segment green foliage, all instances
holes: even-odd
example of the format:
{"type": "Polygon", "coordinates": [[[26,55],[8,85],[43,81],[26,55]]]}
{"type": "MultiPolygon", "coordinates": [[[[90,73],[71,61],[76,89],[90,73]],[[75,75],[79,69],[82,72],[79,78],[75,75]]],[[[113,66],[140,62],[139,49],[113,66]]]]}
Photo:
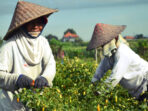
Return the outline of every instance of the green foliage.
{"type": "Polygon", "coordinates": [[[0,40],[0,48],[2,46],[3,42],[3,40],[0,40]]]}
{"type": "MultiPolygon", "coordinates": [[[[56,58],[58,50],[62,45],[62,47],[67,57],[68,56],[69,58],[73,58],[76,57],[84,59],[85,58],[95,58],[95,52],[94,50],[88,51],[86,51],[86,48],[88,44],[88,42],[75,43],[67,42],[62,42],[55,39],[53,39],[49,42],[53,52],[56,58]]],[[[128,41],[130,45],[130,46],[132,49],[134,51],[143,58],[148,61],[148,40],[146,39],[142,39],[144,40],[132,40],[128,41]]],[[[98,53],[99,55],[99,51],[98,49],[98,53]]],[[[100,60],[100,58],[97,59],[100,60]]]]}
{"type": "Polygon", "coordinates": [[[86,46],[80,46],[82,47],[78,46],[76,46],[72,45],[74,46],[64,47],[63,48],[65,52],[67,57],[68,56],[70,58],[79,57],[80,58],[84,58],[82,59],[87,58],[95,58],[95,51],[94,50],[90,51],[86,51],[86,46]]]}
{"type": "Polygon", "coordinates": [[[132,49],[143,58],[148,61],[148,40],[146,39],[143,39],[139,40],[131,41],[129,42],[132,49]]]}
{"type": "Polygon", "coordinates": [[[50,34],[49,34],[45,36],[48,40],[49,42],[51,39],[55,39],[58,40],[58,37],[54,35],[50,34]]]}
{"type": "Polygon", "coordinates": [[[53,38],[53,40],[52,38],[49,42],[50,45],[58,46],[62,44],[60,41],[53,38]]]}
{"type": "Polygon", "coordinates": [[[58,40],[54,39],[51,39],[49,42],[50,46],[52,49],[52,51],[55,57],[57,57],[58,50],[61,46],[64,51],[66,56],[68,56],[70,58],[78,57],[81,58],[94,58],[95,56],[95,52],[94,50],[90,51],[86,51],[86,47],[88,43],[86,42],[77,43],[76,41],[76,43],[68,42],[62,42],[58,40]]]}
{"type": "Polygon", "coordinates": [[[57,103],[62,103],[63,101],[62,97],[62,93],[61,93],[59,88],[57,87],[51,88],[53,89],[49,88],[45,87],[47,88],[41,89],[37,89],[33,88],[29,89],[24,88],[19,94],[20,95],[16,95],[17,99],[18,97],[21,103],[22,101],[24,105],[30,108],[31,108],[35,111],[42,111],[43,107],[45,109],[53,109],[55,108],[62,107],[61,105],[63,104],[54,104],[57,103]]]}
{"type": "Polygon", "coordinates": [[[62,42],[53,38],[54,39],[50,39],[50,41],[48,38],[48,41],[52,50],[53,53],[55,57],[57,57],[58,49],[62,46],[62,42]]]}
{"type": "Polygon", "coordinates": [[[80,59],[75,57],[74,59],[65,58],[63,64],[60,63],[60,61],[57,61],[57,72],[55,78],[53,82],[54,85],[53,88],[35,89],[33,88],[24,90],[20,93],[17,96],[23,104],[29,107],[34,109],[36,111],[40,111],[44,109],[47,111],[88,111],[93,110],[91,111],[96,111],[98,107],[97,107],[99,104],[101,111],[119,111],[117,110],[124,111],[144,111],[148,110],[147,104],[146,101],[140,102],[131,97],[128,93],[127,90],[123,89],[120,85],[118,85],[113,89],[108,87],[109,84],[105,84],[103,81],[108,77],[111,72],[110,70],[107,72],[105,77],[101,79],[101,80],[98,84],[97,82],[97,87],[94,87],[90,82],[93,75],[96,69],[97,65],[93,60],[89,59],[84,61],[80,59]],[[101,94],[97,96],[96,97],[93,93],[100,90],[101,94]]]}
{"type": "MultiPolygon", "coordinates": [[[[87,43],[76,44],[68,42],[61,42],[54,39],[50,41],[50,43],[52,50],[56,52],[57,48],[58,49],[61,45],[69,58],[65,58],[63,64],[59,63],[62,61],[58,60],[57,61],[57,72],[55,78],[53,82],[54,85],[53,88],[35,89],[36,88],[27,89],[23,89],[23,91],[17,95],[16,95],[20,100],[23,104],[36,111],[45,111],[57,111],[90,111],[88,110],[96,111],[98,107],[102,111],[146,111],[148,110],[148,106],[147,105],[148,101],[144,100],[143,102],[140,102],[136,100],[128,94],[127,90],[123,89],[120,85],[117,85],[114,89],[107,87],[110,85],[104,83],[104,80],[110,75],[111,71],[107,72],[105,77],[101,79],[100,83],[96,83],[98,87],[94,87],[90,82],[93,75],[96,69],[97,65],[93,58],[95,52],[93,51],[88,52],[86,49],[87,43]],[[95,95],[98,90],[101,94],[97,96],[95,95]]],[[[138,54],[145,59],[148,60],[148,54],[147,49],[148,47],[147,40],[137,40],[135,41],[129,41],[130,45],[131,48],[138,54]]]]}

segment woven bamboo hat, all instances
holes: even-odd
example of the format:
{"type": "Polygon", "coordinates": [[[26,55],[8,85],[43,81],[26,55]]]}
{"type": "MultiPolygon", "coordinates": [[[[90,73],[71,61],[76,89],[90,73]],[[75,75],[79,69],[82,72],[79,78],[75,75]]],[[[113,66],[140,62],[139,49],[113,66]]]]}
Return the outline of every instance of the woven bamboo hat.
{"type": "Polygon", "coordinates": [[[109,42],[120,34],[126,27],[125,25],[112,25],[100,23],[99,23],[95,25],[94,31],[92,37],[87,47],[87,50],[91,50],[99,47],[103,45],[104,45],[109,42]]]}
{"type": "Polygon", "coordinates": [[[51,14],[58,11],[59,10],[47,8],[39,5],[24,1],[18,1],[18,2],[15,9],[11,23],[9,27],[8,31],[4,37],[4,40],[8,40],[12,34],[16,32],[21,26],[33,20],[37,19],[41,17],[45,16],[49,17],[48,16],[51,14]]]}

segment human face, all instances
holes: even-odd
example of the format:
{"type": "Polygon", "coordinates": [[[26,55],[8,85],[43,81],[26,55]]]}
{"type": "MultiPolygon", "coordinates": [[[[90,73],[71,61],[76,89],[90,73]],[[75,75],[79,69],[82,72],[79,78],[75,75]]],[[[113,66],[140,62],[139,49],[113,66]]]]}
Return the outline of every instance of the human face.
{"type": "Polygon", "coordinates": [[[32,21],[26,24],[26,28],[28,32],[41,32],[43,29],[44,25],[40,19],[38,19],[33,21],[32,21]]]}

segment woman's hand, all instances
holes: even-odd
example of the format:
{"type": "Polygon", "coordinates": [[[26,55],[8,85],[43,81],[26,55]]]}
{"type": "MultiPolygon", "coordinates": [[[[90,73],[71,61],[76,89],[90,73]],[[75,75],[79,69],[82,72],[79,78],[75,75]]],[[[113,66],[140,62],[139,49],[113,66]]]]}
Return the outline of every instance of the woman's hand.
{"type": "Polygon", "coordinates": [[[29,77],[25,75],[21,74],[18,78],[16,84],[17,87],[20,88],[30,88],[32,85],[32,81],[34,80],[29,77]]]}
{"type": "Polygon", "coordinates": [[[41,76],[39,76],[35,81],[35,88],[42,88],[46,86],[49,86],[48,83],[47,79],[41,76]]]}

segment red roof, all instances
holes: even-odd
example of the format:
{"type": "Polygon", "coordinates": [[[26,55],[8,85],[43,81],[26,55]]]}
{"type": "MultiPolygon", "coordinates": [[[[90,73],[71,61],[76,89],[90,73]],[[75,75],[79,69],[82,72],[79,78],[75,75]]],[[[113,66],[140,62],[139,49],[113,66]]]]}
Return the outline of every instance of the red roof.
{"type": "Polygon", "coordinates": [[[78,37],[78,35],[77,34],[73,34],[69,32],[68,32],[63,36],[67,38],[70,37],[78,37]]]}
{"type": "Polygon", "coordinates": [[[134,37],[132,36],[126,36],[125,39],[134,39],[134,37]]]}

